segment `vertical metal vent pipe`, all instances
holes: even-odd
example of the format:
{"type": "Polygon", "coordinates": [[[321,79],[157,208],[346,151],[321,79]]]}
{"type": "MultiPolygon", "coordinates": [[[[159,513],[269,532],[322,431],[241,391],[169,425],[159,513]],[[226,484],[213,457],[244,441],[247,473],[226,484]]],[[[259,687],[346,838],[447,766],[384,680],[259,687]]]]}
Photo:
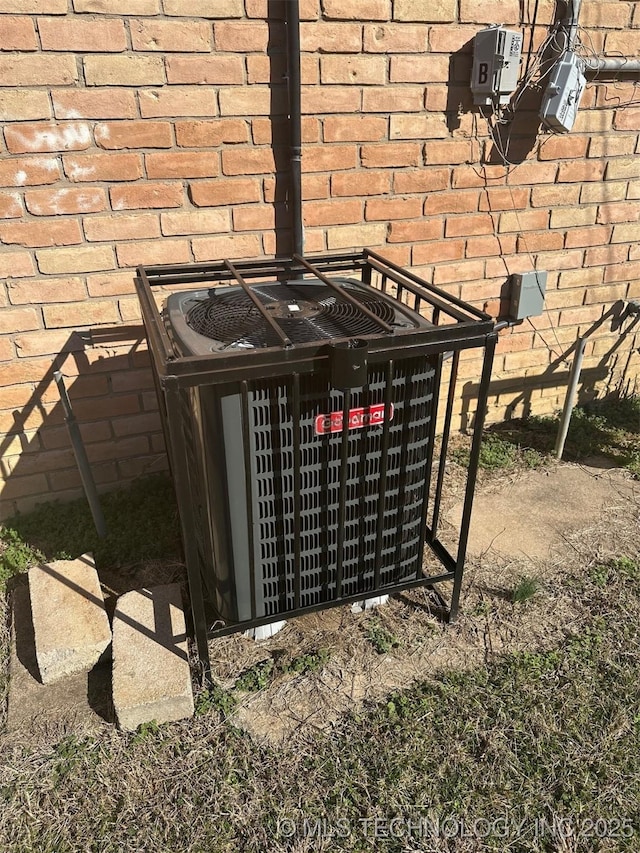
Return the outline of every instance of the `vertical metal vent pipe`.
{"type": "Polygon", "coordinates": [[[300,23],[299,0],[285,0],[285,12],[287,47],[287,74],[290,154],[290,189],[288,198],[292,232],[293,254],[304,255],[303,225],[302,220],[301,161],[302,149],[301,126],[301,85],[300,62],[300,23]]]}

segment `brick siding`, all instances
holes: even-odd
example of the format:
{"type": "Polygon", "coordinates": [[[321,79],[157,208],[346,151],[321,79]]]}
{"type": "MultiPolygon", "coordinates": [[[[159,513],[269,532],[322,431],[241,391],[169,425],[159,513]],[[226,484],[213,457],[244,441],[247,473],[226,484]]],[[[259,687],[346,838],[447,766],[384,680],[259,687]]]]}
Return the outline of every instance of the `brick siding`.
{"type": "MultiPolygon", "coordinates": [[[[133,284],[133,267],[139,263],[168,263],[269,255],[289,249],[285,210],[287,155],[283,2],[265,0],[0,0],[0,276],[0,514],[5,516],[41,500],[79,495],[80,485],[52,378],[54,366],[63,370],[100,489],[167,466],[133,284]]],[[[483,119],[474,111],[468,86],[473,33],[494,21],[525,28],[525,48],[543,43],[555,4],[550,0],[429,0],[302,0],[303,184],[306,251],[372,247],[449,291],[497,315],[508,274],[537,266],[549,271],[546,313],[500,335],[489,418],[556,411],[563,399],[571,344],[619,300],[640,296],[640,105],[634,82],[589,85],[573,133],[562,137],[536,133],[536,97],[523,97],[512,142],[522,162],[505,173],[483,119]]],[[[638,3],[584,0],[581,19],[587,42],[609,55],[638,55],[640,17],[638,3]]],[[[587,346],[584,370],[587,393],[601,393],[621,382],[633,382],[639,365],[632,344],[604,323],[587,346]]],[[[468,423],[478,362],[466,356],[459,367],[465,388],[456,404],[457,426],[468,423]]]]}

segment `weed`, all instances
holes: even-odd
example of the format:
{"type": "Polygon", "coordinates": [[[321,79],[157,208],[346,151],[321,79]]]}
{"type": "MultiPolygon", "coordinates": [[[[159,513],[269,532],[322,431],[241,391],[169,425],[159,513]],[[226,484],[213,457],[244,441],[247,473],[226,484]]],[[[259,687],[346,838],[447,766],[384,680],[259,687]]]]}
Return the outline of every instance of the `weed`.
{"type": "Polygon", "coordinates": [[[161,731],[159,724],[155,719],[150,721],[141,723],[136,730],[132,738],[132,743],[139,744],[147,740],[155,738],[161,731]]]}
{"type": "Polygon", "coordinates": [[[213,685],[207,690],[203,690],[196,696],[195,705],[195,712],[196,716],[203,716],[209,713],[213,710],[216,710],[226,718],[232,714],[236,706],[236,700],[233,694],[217,685],[213,685]]]}
{"type": "Polygon", "coordinates": [[[235,689],[248,692],[256,692],[265,688],[270,684],[274,675],[274,663],[273,659],[269,658],[255,664],[243,672],[238,678],[235,683],[235,689]]]}
{"type": "Polygon", "coordinates": [[[25,571],[31,566],[40,563],[44,558],[41,552],[24,542],[16,530],[7,526],[0,526],[0,593],[4,590],[7,582],[12,576],[25,571]]]}
{"type": "Polygon", "coordinates": [[[317,671],[323,667],[330,659],[331,653],[329,649],[321,649],[317,652],[310,652],[294,658],[282,666],[281,671],[285,674],[304,674],[317,671]]]}
{"type": "Polygon", "coordinates": [[[522,576],[514,588],[511,594],[511,601],[514,603],[519,603],[530,599],[537,594],[540,588],[539,580],[531,576],[522,576]]]}
{"type": "Polygon", "coordinates": [[[366,630],[366,637],[380,655],[387,653],[400,645],[398,639],[382,625],[377,618],[371,618],[368,622],[366,630]]]}

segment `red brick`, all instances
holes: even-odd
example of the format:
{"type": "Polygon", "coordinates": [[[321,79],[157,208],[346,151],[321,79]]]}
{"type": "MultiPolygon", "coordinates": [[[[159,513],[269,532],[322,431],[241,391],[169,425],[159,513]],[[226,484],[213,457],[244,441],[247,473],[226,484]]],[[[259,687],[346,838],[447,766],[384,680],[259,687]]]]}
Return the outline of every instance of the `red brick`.
{"type": "Polygon", "coordinates": [[[422,53],[427,51],[427,38],[429,29],[426,25],[416,24],[412,25],[404,24],[382,24],[378,25],[364,25],[364,48],[365,52],[390,54],[399,53],[422,53]]]}
{"type": "Polygon", "coordinates": [[[384,143],[376,145],[364,145],[361,149],[361,155],[362,165],[368,168],[413,166],[421,165],[421,145],[417,143],[384,143]]]}
{"type": "Polygon", "coordinates": [[[166,58],[167,78],[169,83],[226,85],[243,83],[244,79],[242,60],[239,56],[220,56],[213,55],[205,57],[193,56],[170,56],[166,58]]]}
{"type": "Polygon", "coordinates": [[[37,50],[38,46],[35,30],[32,19],[25,16],[3,16],[2,25],[2,50],[9,51],[26,51],[37,50]]]}
{"type": "Polygon", "coordinates": [[[208,121],[186,121],[176,122],[175,128],[177,143],[180,147],[216,147],[223,144],[248,142],[248,127],[245,121],[238,119],[220,119],[208,121]]]}
{"type": "Polygon", "coordinates": [[[17,308],[15,309],[4,309],[0,314],[0,334],[4,334],[38,329],[40,327],[39,312],[31,308],[17,308]]]}
{"type": "Polygon", "coordinates": [[[391,115],[389,139],[430,139],[445,138],[449,136],[445,116],[428,114],[417,116],[411,115],[391,115]]]}
{"type": "Polygon", "coordinates": [[[580,193],[580,203],[604,202],[608,203],[625,201],[628,185],[626,181],[620,181],[618,182],[607,182],[589,183],[582,187],[580,193]]]}
{"type": "Polygon", "coordinates": [[[300,30],[302,51],[308,51],[334,54],[339,53],[359,53],[362,46],[362,26],[358,23],[334,23],[313,21],[309,23],[302,23],[300,30]]]}
{"type": "Polygon", "coordinates": [[[575,159],[585,158],[589,141],[587,137],[564,135],[559,136],[549,136],[540,143],[538,156],[540,160],[575,159]]]}
{"type": "Polygon", "coordinates": [[[582,295],[585,287],[590,287],[600,285],[603,280],[603,269],[600,267],[587,268],[583,269],[578,267],[574,269],[566,269],[561,272],[559,278],[559,287],[564,289],[569,288],[580,288],[581,295],[577,304],[582,303],[582,295]]]}
{"type": "Polygon", "coordinates": [[[387,225],[383,223],[369,223],[332,227],[327,232],[327,248],[331,250],[356,248],[382,246],[385,241],[387,225]]]}
{"type": "Polygon", "coordinates": [[[61,246],[78,244],[82,242],[82,234],[77,220],[53,220],[44,222],[40,221],[13,222],[0,225],[0,237],[5,244],[17,244],[29,247],[38,247],[61,246]]]}
{"type": "Polygon", "coordinates": [[[90,296],[105,297],[133,293],[134,289],[133,277],[130,271],[117,273],[101,273],[87,276],[87,287],[90,296]]]}
{"type": "Polygon", "coordinates": [[[597,2],[585,3],[581,13],[580,23],[584,27],[603,28],[601,27],[623,28],[628,26],[629,22],[630,10],[636,3],[616,2],[607,2],[607,0],[597,0],[597,2]]]}
{"type": "Polygon", "coordinates": [[[468,258],[475,258],[488,257],[505,254],[512,254],[516,252],[516,237],[509,235],[503,235],[499,237],[491,236],[476,237],[467,239],[466,243],[465,256],[468,258]]]}
{"type": "Polygon", "coordinates": [[[640,177],[640,164],[636,156],[631,158],[614,158],[610,159],[607,165],[606,176],[606,180],[627,179],[640,177]]]}
{"type": "Polygon", "coordinates": [[[321,84],[384,85],[386,72],[386,58],[381,56],[351,55],[322,56],[320,60],[321,84]]]}
{"type": "Polygon", "coordinates": [[[255,235],[240,234],[235,235],[201,238],[193,238],[192,243],[194,256],[197,261],[219,260],[223,258],[253,258],[260,255],[261,249],[259,237],[255,235]]]}
{"type": "Polygon", "coordinates": [[[598,223],[606,224],[622,222],[632,222],[637,221],[640,216],[640,210],[638,204],[633,202],[617,203],[600,205],[598,209],[597,220],[598,223]]]}
{"type": "Polygon", "coordinates": [[[16,120],[20,121],[46,119],[51,117],[51,110],[48,91],[21,89],[0,89],[0,120],[5,121],[16,120]]]}
{"type": "Polygon", "coordinates": [[[331,195],[340,197],[349,196],[363,196],[380,195],[388,193],[390,189],[391,177],[389,171],[363,171],[345,172],[331,176],[331,195]]]}
{"type": "MultiPolygon", "coordinates": [[[[76,336],[70,336],[68,331],[59,332],[43,331],[25,333],[15,338],[15,344],[18,356],[25,357],[40,356],[50,354],[57,354],[84,350],[84,343],[76,336]]],[[[37,426],[42,425],[38,422],[37,426]]]]}
{"type": "Polygon", "coordinates": [[[560,325],[567,326],[585,324],[590,324],[598,320],[602,313],[602,307],[597,305],[591,305],[577,308],[560,310],[560,325]]]}
{"type": "MultiPolygon", "coordinates": [[[[629,155],[634,153],[637,139],[637,135],[625,135],[617,134],[616,136],[610,135],[593,137],[590,142],[588,154],[590,158],[598,158],[629,155]]],[[[618,111],[617,117],[625,115],[628,112],[634,112],[627,107],[626,109],[618,111]]]]}
{"type": "Polygon", "coordinates": [[[163,0],[164,14],[171,16],[203,17],[210,18],[237,18],[242,17],[244,13],[242,0],[216,0],[216,4],[212,4],[207,0],[163,0]]]}
{"type": "Polygon", "coordinates": [[[611,242],[615,243],[626,242],[630,242],[634,243],[640,240],[640,222],[633,222],[635,223],[623,224],[617,224],[614,226],[613,235],[611,242]]]}
{"type": "Polygon", "coordinates": [[[60,168],[55,157],[16,157],[6,159],[0,163],[0,186],[13,187],[34,186],[38,184],[54,184],[60,176],[60,168]]]}
{"type": "Polygon", "coordinates": [[[447,57],[438,55],[429,54],[414,56],[392,56],[390,62],[390,83],[416,83],[447,82],[449,73],[449,61],[447,57]]]}
{"type": "MultiPolygon", "coordinates": [[[[525,272],[531,269],[532,263],[528,255],[516,255],[512,256],[503,256],[499,258],[488,258],[486,262],[486,267],[485,271],[487,279],[500,278],[504,281],[507,276],[517,272],[525,272]]],[[[475,298],[491,298],[495,296],[495,290],[492,292],[483,294],[475,298]]],[[[494,287],[490,283],[489,287],[494,287]]]]}
{"type": "Polygon", "coordinates": [[[105,189],[94,187],[80,188],[42,189],[30,190],[25,193],[25,205],[30,213],[37,216],[54,216],[68,214],[97,212],[105,209],[107,205],[105,189]]]}
{"type": "Polygon", "coordinates": [[[562,249],[564,245],[564,236],[563,232],[547,231],[541,232],[528,232],[524,235],[518,235],[517,242],[517,251],[520,252],[532,253],[544,251],[550,251],[562,249]]]}
{"type": "Polygon", "coordinates": [[[355,168],[357,164],[357,149],[355,145],[348,145],[328,144],[323,146],[307,146],[303,152],[302,167],[302,172],[331,172],[341,170],[347,170],[355,168]]]}
{"type": "Polygon", "coordinates": [[[220,114],[226,116],[252,116],[259,115],[284,114],[284,92],[280,90],[274,90],[266,86],[250,86],[245,88],[230,88],[221,89],[219,93],[220,114]],[[274,96],[277,101],[274,105],[274,96]]]}
{"type": "MultiPolygon", "coordinates": [[[[329,176],[320,174],[309,174],[304,176],[302,183],[302,200],[321,199],[329,197],[329,176]]],[[[265,200],[269,201],[273,201],[273,192],[267,190],[267,183],[270,179],[265,179],[265,200]]],[[[275,191],[275,180],[271,179],[271,182],[275,191]]],[[[340,195],[335,192],[334,195],[340,195]]],[[[363,193],[357,195],[365,195],[363,193]]]]}
{"type": "Polygon", "coordinates": [[[9,192],[0,192],[0,218],[5,219],[21,217],[23,212],[21,201],[21,197],[19,193],[9,192]]]}
{"type": "Polygon", "coordinates": [[[119,122],[109,122],[96,124],[94,132],[96,143],[100,148],[112,150],[146,148],[170,148],[173,144],[172,130],[169,122],[141,121],[121,121],[119,122]]]}
{"type": "Polygon", "coordinates": [[[34,304],[39,305],[43,303],[54,302],[81,301],[88,295],[82,278],[76,277],[66,277],[64,278],[56,278],[38,279],[27,281],[12,281],[7,283],[9,299],[12,304],[34,304]]]}
{"type": "MultiPolygon", "coordinates": [[[[286,77],[286,59],[285,55],[261,54],[254,54],[246,56],[246,64],[247,72],[246,79],[249,84],[281,84],[286,77]]],[[[317,55],[302,54],[300,66],[301,84],[314,85],[319,83],[319,59],[317,55]]]]}
{"type": "Polygon", "coordinates": [[[47,480],[44,474],[37,474],[29,476],[13,476],[3,484],[1,488],[3,501],[8,501],[25,496],[34,495],[38,495],[42,496],[47,494],[49,490],[47,480]]]}
{"type": "Polygon", "coordinates": [[[304,224],[309,226],[353,224],[360,222],[362,218],[362,205],[360,201],[354,200],[335,200],[331,201],[311,201],[304,206],[303,213],[304,224]]]}
{"type": "Polygon", "coordinates": [[[101,89],[94,88],[87,90],[76,89],[70,90],[52,90],[54,113],[57,119],[74,119],[78,118],[101,119],[131,119],[137,116],[137,104],[134,90],[110,88],[101,89]]]}
{"type": "Polygon", "coordinates": [[[610,226],[600,225],[590,227],[569,229],[566,234],[565,247],[569,248],[595,246],[600,246],[609,242],[611,231],[610,226]]]}
{"type": "Polygon", "coordinates": [[[166,236],[228,232],[230,228],[229,215],[227,211],[212,210],[206,211],[174,212],[161,214],[161,220],[162,234],[166,236]]]}
{"type": "Polygon", "coordinates": [[[124,51],[127,45],[124,21],[115,19],[99,21],[75,19],[70,17],[64,19],[39,17],[38,22],[38,28],[43,51],[50,51],[91,53],[95,52],[117,52],[124,51]]]}
{"type": "Polygon", "coordinates": [[[181,207],[183,203],[183,189],[180,183],[149,183],[138,186],[134,185],[113,187],[109,190],[113,210],[120,210],[140,208],[166,208],[181,207]]]}
{"type": "Polygon", "coordinates": [[[165,73],[164,64],[161,57],[132,55],[128,54],[120,56],[105,56],[96,54],[85,56],[83,60],[85,77],[87,85],[124,86],[141,86],[161,84],[165,83],[165,73]]]}
{"type": "Polygon", "coordinates": [[[91,325],[112,322],[117,322],[119,318],[116,305],[111,301],[100,301],[95,299],[87,302],[67,304],[63,306],[53,305],[44,306],[43,311],[46,328],[72,327],[78,325],[91,325]]]}
{"type": "Polygon", "coordinates": [[[270,38],[270,29],[266,22],[260,21],[245,22],[225,21],[217,21],[213,24],[216,51],[231,51],[239,53],[254,52],[263,52],[267,50],[270,38]]]}
{"type": "MultiPolygon", "coordinates": [[[[238,232],[245,231],[259,231],[274,230],[276,223],[276,210],[272,204],[263,204],[259,206],[245,206],[237,208],[233,211],[233,230],[238,232]]],[[[220,230],[230,230],[228,229],[217,229],[220,230]]]]}
{"type": "Polygon", "coordinates": [[[595,224],[596,221],[597,207],[593,206],[583,206],[563,209],[563,208],[552,209],[550,222],[551,228],[560,228],[595,224]]]}
{"type": "Polygon", "coordinates": [[[640,108],[633,108],[627,107],[617,111],[614,120],[614,126],[616,130],[640,130],[640,108]]]}
{"type": "Polygon", "coordinates": [[[78,81],[78,71],[75,58],[71,56],[56,56],[21,54],[18,53],[0,57],[0,79],[5,87],[70,85],[78,81]]]}
{"type": "Polygon", "coordinates": [[[559,166],[557,179],[558,183],[569,182],[601,181],[603,177],[606,164],[598,161],[585,161],[587,162],[565,163],[561,163],[559,166]]]}
{"type": "Polygon", "coordinates": [[[409,221],[393,221],[389,223],[388,235],[387,238],[390,243],[413,243],[430,240],[439,240],[442,236],[443,226],[441,221],[421,219],[415,222],[409,221]]]}
{"type": "Polygon", "coordinates": [[[557,163],[551,162],[527,161],[520,164],[515,168],[511,170],[508,176],[508,183],[512,185],[520,186],[528,184],[536,185],[555,182],[558,169],[557,163]]]}
{"type": "Polygon", "coordinates": [[[456,0],[432,0],[428,3],[424,3],[423,0],[395,0],[393,12],[394,20],[405,21],[450,22],[456,20],[457,6],[456,0]]]}
{"type": "MultiPolygon", "coordinates": [[[[160,0],[74,0],[73,5],[75,13],[82,13],[86,12],[93,13],[113,15],[152,15],[157,14],[160,10],[160,0]]],[[[64,11],[66,14],[67,8],[65,3],[64,11]]]]}
{"type": "Polygon", "coordinates": [[[327,19],[342,20],[380,20],[385,21],[390,18],[390,4],[389,0],[359,0],[358,4],[345,3],[344,0],[323,0],[323,11],[324,15],[327,19]]]}
{"type": "Polygon", "coordinates": [[[464,241],[452,240],[448,239],[422,244],[417,242],[412,249],[412,265],[429,264],[439,263],[449,260],[456,260],[464,258],[464,241]]]}
{"type": "Polygon", "coordinates": [[[84,155],[67,155],[62,158],[65,174],[69,180],[76,183],[101,181],[114,182],[135,180],[143,176],[142,161],[138,154],[122,153],[92,153],[84,155]]]}
{"type": "Polygon", "coordinates": [[[323,120],[323,139],[328,142],[352,141],[359,142],[383,140],[387,135],[387,119],[382,117],[364,116],[333,116],[323,120]]]}
{"type": "Polygon", "coordinates": [[[86,150],[92,143],[89,125],[83,122],[69,122],[62,124],[47,123],[43,124],[14,124],[5,128],[5,139],[8,151],[15,154],[24,153],[39,153],[72,150],[86,150]]]}
{"type": "Polygon", "coordinates": [[[500,215],[499,228],[500,232],[539,230],[549,228],[549,212],[545,210],[530,210],[519,212],[505,212],[500,215]]]}
{"type": "Polygon", "coordinates": [[[303,86],[301,95],[303,112],[308,115],[314,115],[344,113],[355,113],[360,110],[361,94],[357,88],[332,86],[328,87],[312,86],[303,86]]]}
{"type": "Polygon", "coordinates": [[[219,173],[218,154],[214,152],[201,153],[181,152],[153,153],[144,155],[146,170],[149,178],[175,178],[179,179],[203,177],[214,177],[219,173]]]}
{"type": "Polygon", "coordinates": [[[555,185],[551,186],[532,187],[531,196],[531,207],[544,207],[563,206],[569,204],[578,204],[580,191],[580,187],[555,185]]]}
{"type": "Polygon", "coordinates": [[[467,260],[445,265],[437,265],[434,270],[433,283],[437,286],[445,283],[469,281],[476,281],[484,278],[484,261],[480,260],[467,260]]]}
{"type": "Polygon", "coordinates": [[[405,194],[414,193],[428,193],[446,189],[449,184],[450,169],[427,167],[422,169],[413,171],[402,171],[394,174],[394,192],[405,194]]]}
{"type": "Polygon", "coordinates": [[[449,140],[441,141],[429,141],[425,143],[424,150],[426,164],[443,165],[453,165],[477,161],[477,152],[469,141],[449,140]]]}
{"type": "Polygon", "coordinates": [[[151,238],[161,236],[160,225],[158,216],[153,214],[112,215],[96,217],[87,217],[84,221],[84,231],[87,240],[92,242],[99,241],[110,241],[151,238]]]}
{"type": "Polygon", "coordinates": [[[484,211],[494,211],[524,209],[528,206],[529,198],[529,193],[528,189],[510,188],[490,187],[480,193],[479,206],[479,210],[484,211]]]}
{"type": "Polygon", "coordinates": [[[585,252],[585,267],[613,264],[620,264],[627,260],[628,250],[628,246],[624,245],[609,245],[595,248],[588,248],[585,252]]]}
{"type": "Polygon", "coordinates": [[[203,181],[190,184],[189,192],[192,203],[198,207],[227,205],[248,203],[260,200],[261,194],[259,180],[252,178],[230,180],[219,179],[214,181],[203,181]]]}
{"type": "Polygon", "coordinates": [[[378,220],[387,221],[405,219],[414,219],[420,216],[422,211],[422,202],[419,198],[411,197],[407,198],[399,197],[384,199],[370,199],[366,201],[365,208],[365,219],[368,221],[374,221],[378,220]]]}
{"type": "Polygon", "coordinates": [[[431,193],[427,195],[424,206],[424,215],[436,215],[444,213],[455,213],[476,212],[478,208],[479,195],[478,191],[448,191],[437,193],[431,193]]]}
{"type": "Polygon", "coordinates": [[[141,264],[163,264],[186,263],[191,260],[189,242],[185,240],[154,239],[148,241],[122,242],[117,245],[116,250],[119,267],[135,267],[141,264]]]}
{"type": "Polygon", "coordinates": [[[493,220],[489,214],[476,214],[474,215],[460,216],[450,217],[447,221],[445,227],[445,233],[446,237],[466,236],[485,234],[492,234],[494,230],[493,220]]]}
{"type": "Polygon", "coordinates": [[[113,250],[109,247],[89,247],[44,249],[36,252],[38,267],[41,273],[58,275],[68,273],[78,273],[110,269],[114,267],[113,250]]]}
{"type": "Polygon", "coordinates": [[[461,0],[460,17],[460,22],[479,23],[489,23],[518,24],[520,20],[520,10],[518,0],[484,0],[483,4],[472,0],[461,0]]]}
{"type": "Polygon", "coordinates": [[[165,21],[146,19],[148,20],[130,20],[129,25],[133,50],[141,51],[184,52],[209,52],[212,47],[211,27],[204,22],[186,21],[165,21]]]}
{"type": "Polygon", "coordinates": [[[275,171],[275,165],[273,151],[266,148],[241,149],[222,150],[222,173],[228,176],[258,174],[269,174],[275,171]]]}
{"type": "Polygon", "coordinates": [[[429,36],[429,48],[432,53],[456,53],[463,50],[471,53],[473,41],[477,28],[461,26],[459,27],[454,26],[452,27],[432,27],[429,36]]]}
{"type": "Polygon", "coordinates": [[[374,88],[364,88],[362,94],[362,112],[386,113],[405,112],[419,112],[423,109],[424,87],[406,87],[397,85],[374,88]]]}
{"type": "Polygon", "coordinates": [[[626,295],[626,283],[621,284],[605,286],[586,289],[585,298],[585,304],[606,303],[611,303],[624,298],[626,295]]]}
{"type": "Polygon", "coordinates": [[[6,251],[0,252],[0,276],[7,278],[27,277],[33,275],[35,271],[32,257],[27,251],[6,251]]]}
{"type": "Polygon", "coordinates": [[[180,86],[172,86],[165,89],[140,90],[138,95],[141,114],[143,118],[170,117],[178,116],[197,117],[201,116],[206,117],[216,116],[218,111],[215,91],[206,87],[180,86]]]}

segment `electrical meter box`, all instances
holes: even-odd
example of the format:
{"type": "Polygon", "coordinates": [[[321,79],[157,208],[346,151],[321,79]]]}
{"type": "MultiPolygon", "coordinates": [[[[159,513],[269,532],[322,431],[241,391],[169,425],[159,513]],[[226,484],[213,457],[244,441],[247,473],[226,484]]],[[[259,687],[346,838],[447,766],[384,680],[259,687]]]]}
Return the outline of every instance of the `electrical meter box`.
{"type": "Polygon", "coordinates": [[[521,32],[507,29],[501,26],[492,26],[477,33],[474,40],[474,54],[472,71],[471,86],[475,105],[508,104],[512,92],[517,88],[523,40],[521,32]]]}
{"type": "Polygon", "coordinates": [[[566,133],[570,131],[574,124],[582,95],[587,82],[584,75],[585,63],[573,53],[568,52],[561,58],[553,69],[543,97],[540,112],[540,117],[545,126],[556,133],[566,133]]]}
{"type": "Polygon", "coordinates": [[[509,317],[514,320],[521,320],[542,314],[544,307],[544,300],[547,277],[547,271],[536,270],[524,273],[511,274],[511,295],[509,317]]]}

